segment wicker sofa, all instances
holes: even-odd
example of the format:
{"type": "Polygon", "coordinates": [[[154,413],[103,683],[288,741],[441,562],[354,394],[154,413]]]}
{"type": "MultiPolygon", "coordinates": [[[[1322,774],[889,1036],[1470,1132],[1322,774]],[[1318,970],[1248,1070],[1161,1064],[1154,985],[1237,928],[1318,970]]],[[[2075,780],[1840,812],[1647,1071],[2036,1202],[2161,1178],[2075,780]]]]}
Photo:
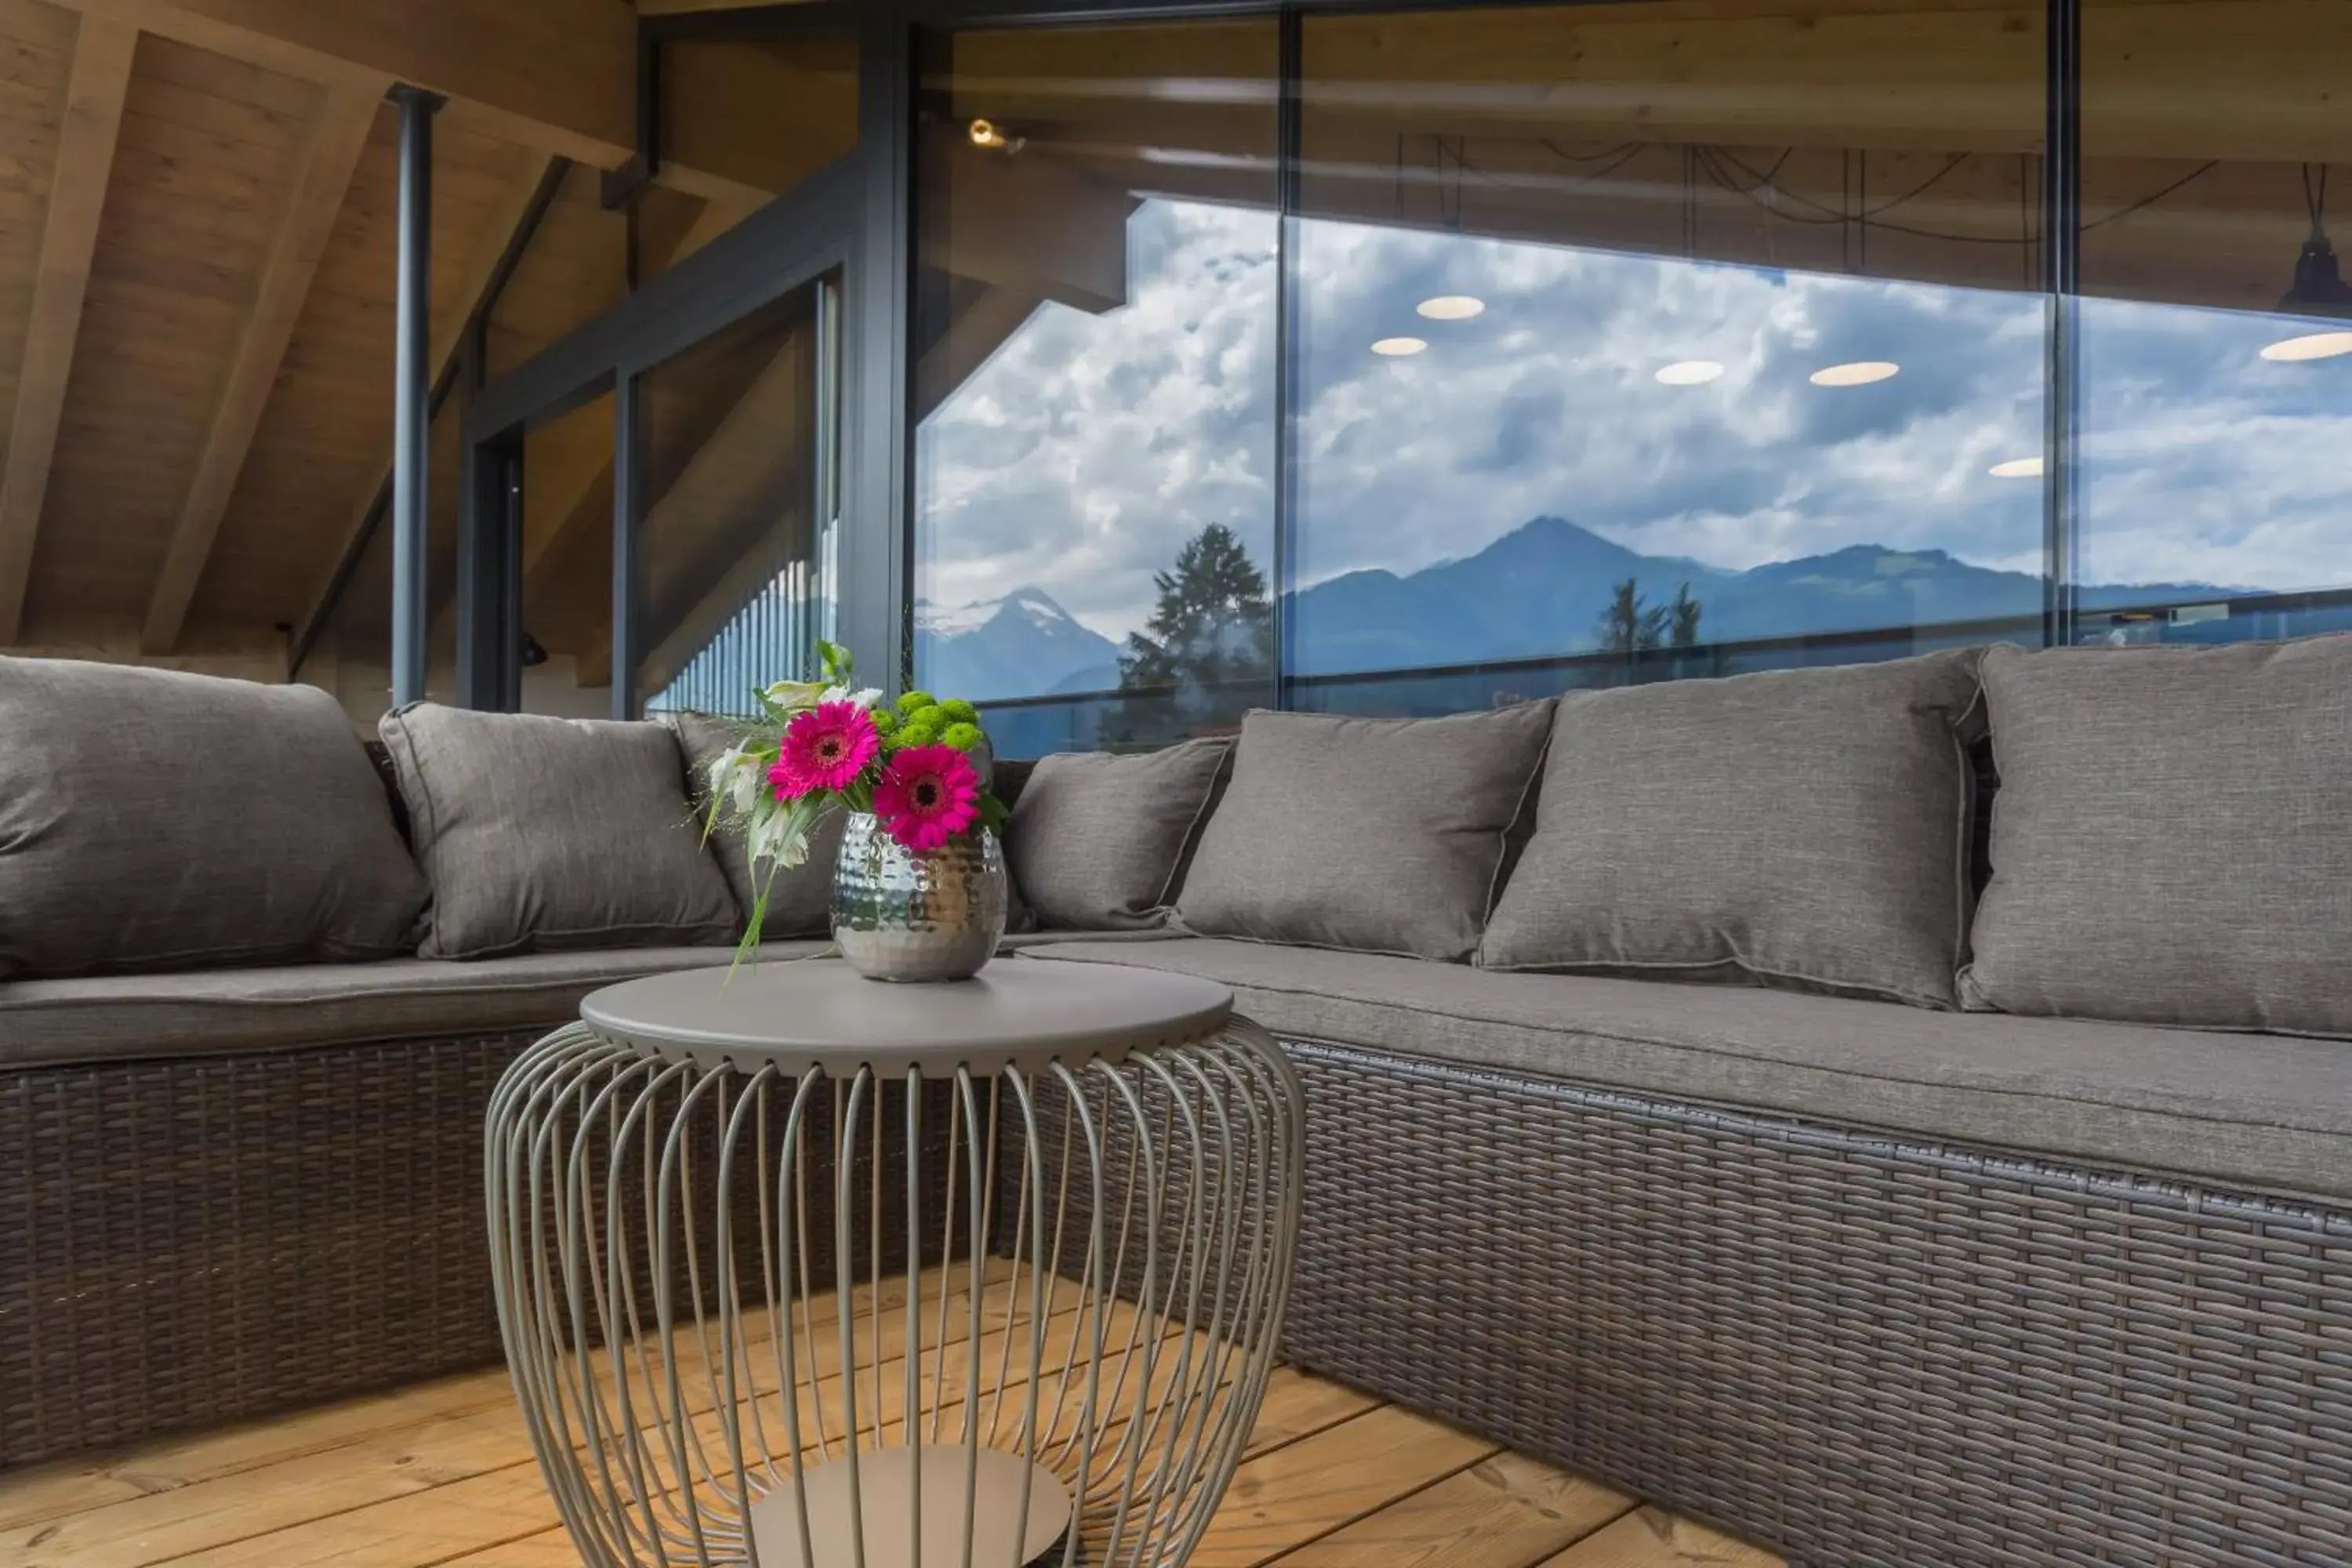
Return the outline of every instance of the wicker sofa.
{"type": "MultiPolygon", "coordinates": [[[[1185,848],[1153,911],[1010,939],[1011,962],[1137,963],[1218,978],[1293,1052],[1311,1119],[1305,1230],[1285,1350],[1293,1359],[1821,1564],[2338,1563],[2352,1560],[2352,1046],[2336,1039],[1944,1010],[1792,990],[1492,967],[1197,932],[1218,922],[1186,892],[1200,826],[1230,821],[1231,763],[1200,810],[1159,832],[1185,848]]],[[[0,1468],[488,1363],[499,1354],[480,1241],[479,1111],[505,1062],[600,984],[659,969],[724,963],[725,945],[538,952],[466,963],[418,957],[0,982],[0,1468]]],[[[1541,808],[1531,796],[1499,839],[1507,864],[1541,808]]],[[[1016,826],[1013,864],[1059,892],[1016,826]]]]}

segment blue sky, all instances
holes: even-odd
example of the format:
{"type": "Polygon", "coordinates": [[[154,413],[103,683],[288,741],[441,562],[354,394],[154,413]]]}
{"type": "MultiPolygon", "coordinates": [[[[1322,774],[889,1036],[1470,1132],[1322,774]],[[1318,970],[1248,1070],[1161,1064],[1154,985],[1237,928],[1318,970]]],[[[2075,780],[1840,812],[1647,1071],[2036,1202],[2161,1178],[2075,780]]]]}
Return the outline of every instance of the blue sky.
{"type": "MultiPolygon", "coordinates": [[[[1365,566],[1404,572],[1471,552],[1538,514],[1566,516],[1637,550],[1736,570],[1858,543],[1941,549],[1980,565],[2034,571],[2041,558],[2041,485],[1986,471],[2041,450],[2043,304],[2039,296],[1715,265],[1325,221],[1301,224],[1300,530],[1294,565],[1300,584],[1365,566]],[[1811,371],[1856,359],[1897,362],[1894,379],[1846,389],[1811,385],[1811,371]],[[1414,302],[1437,294],[1474,294],[1487,309],[1467,322],[1422,321],[1414,302]],[[1694,358],[1722,363],[1722,377],[1705,385],[1660,385],[1658,366],[1694,358]],[[1404,333],[1430,345],[1409,358],[1373,355],[1372,341],[1404,333]]],[[[925,423],[919,446],[920,594],[939,604],[971,603],[1034,583],[1106,636],[1121,637],[1150,613],[1153,574],[1207,522],[1226,522],[1269,557],[1275,459],[1276,220],[1265,212],[1154,198],[1129,220],[1128,303],[1100,315],[1048,303],[925,423]]],[[[2352,358],[2276,365],[2256,353],[2296,326],[2263,315],[2092,300],[2085,308],[2084,572],[2092,581],[2194,581],[2286,589],[2352,584],[2352,358]]]]}

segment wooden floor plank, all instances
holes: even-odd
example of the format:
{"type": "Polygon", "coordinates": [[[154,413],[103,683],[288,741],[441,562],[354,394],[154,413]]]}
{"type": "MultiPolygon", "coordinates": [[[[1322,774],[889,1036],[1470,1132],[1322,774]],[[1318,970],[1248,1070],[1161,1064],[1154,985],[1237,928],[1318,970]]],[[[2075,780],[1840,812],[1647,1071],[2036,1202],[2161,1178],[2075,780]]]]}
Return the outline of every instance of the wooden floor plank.
{"type": "MultiPolygon", "coordinates": [[[[75,1513],[176,1489],[478,1410],[511,1408],[513,1386],[503,1365],[278,1417],[144,1444],[98,1459],[33,1468],[0,1478],[0,1543],[5,1543],[17,1528],[57,1521],[75,1513]]],[[[837,1324],[835,1300],[829,1292],[810,1304],[813,1322],[837,1324]]],[[[904,1280],[886,1280],[882,1297],[886,1310],[904,1306],[904,1280]]],[[[923,1288],[935,1313],[940,1270],[933,1268],[923,1274],[923,1288]]],[[[1010,1264],[993,1258],[983,1279],[993,1285],[1006,1278],[1010,1264]]],[[[863,1317],[873,1300],[867,1287],[853,1291],[853,1305],[863,1317]]],[[[958,1266],[950,1301],[965,1301],[963,1268],[958,1266]]]]}
{"type": "Polygon", "coordinates": [[[1305,1545],[1496,1453],[1498,1447],[1399,1407],[1384,1405],[1244,1463],[1238,1468],[1222,1509],[1192,1559],[1192,1568],[1256,1568],[1285,1552],[1305,1545]]]}
{"type": "Polygon", "coordinates": [[[1533,1459],[1507,1453],[1484,1460],[1279,1558],[1280,1568],[1529,1568],[1622,1517],[1635,1506],[1632,1499],[1533,1459]]]}
{"type": "MultiPolygon", "coordinates": [[[[0,1479],[0,1564],[16,1568],[579,1568],[530,1447],[504,1369],[493,1369],[316,1410],[0,1479]]],[[[1277,1368],[1223,1506],[1192,1563],[1208,1568],[1780,1568],[1770,1555],[1360,1392],[1289,1368],[1277,1368]]],[[[885,1360],[882,1442],[897,1441],[907,1337],[903,1283],[883,1287],[885,1311],[877,1326],[863,1289],[853,1300],[861,1362],[877,1346],[885,1360]]],[[[992,1370],[1008,1342],[1026,1360],[1025,1289],[1009,1305],[1001,1289],[987,1297],[980,1360],[992,1370]]],[[[943,1419],[951,1434],[971,1376],[965,1297],[950,1300],[943,1419]]],[[[719,1453],[723,1425],[698,1342],[678,1345],[695,1430],[719,1453]]],[[[1045,1331],[1049,1368],[1090,1332],[1066,1294],[1050,1308],[1045,1331]]],[[[812,1303],[819,1368],[838,1394],[839,1320],[831,1299],[812,1303]]],[[[1115,1359],[1131,1343],[1132,1307],[1115,1306],[1106,1331],[1115,1359]]],[[[924,1349],[937,1331],[937,1275],[925,1279],[924,1349]]],[[[751,1382],[773,1412],[773,1358],[755,1363],[751,1382]]],[[[1145,1319],[1141,1338],[1180,1347],[1185,1332],[1145,1319]]],[[[1155,1385],[1189,1364],[1164,1353],[1155,1358],[1155,1385]]],[[[1124,1431],[1124,1404],[1101,1436],[1115,1445],[1124,1431]]],[[[859,1367],[859,1399],[870,1406],[871,1367],[859,1367]]]]}
{"type": "Polygon", "coordinates": [[[1580,1542],[1545,1561],[1539,1568],[1783,1568],[1780,1558],[1702,1526],[1645,1505],[1580,1542]]]}

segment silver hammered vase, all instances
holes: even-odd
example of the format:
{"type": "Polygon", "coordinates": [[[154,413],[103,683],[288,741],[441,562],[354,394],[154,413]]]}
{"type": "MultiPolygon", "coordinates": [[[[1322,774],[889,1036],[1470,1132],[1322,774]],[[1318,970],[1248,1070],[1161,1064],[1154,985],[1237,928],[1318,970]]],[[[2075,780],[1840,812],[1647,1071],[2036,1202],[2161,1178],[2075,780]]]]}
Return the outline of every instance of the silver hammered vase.
{"type": "Polygon", "coordinates": [[[847,963],[868,978],[898,983],[970,979],[994,955],[1007,921],[1007,878],[1001,848],[994,836],[983,830],[959,837],[939,851],[912,852],[898,844],[871,813],[852,813],[846,816],[833,884],[831,915],[834,938],[847,963]]]}

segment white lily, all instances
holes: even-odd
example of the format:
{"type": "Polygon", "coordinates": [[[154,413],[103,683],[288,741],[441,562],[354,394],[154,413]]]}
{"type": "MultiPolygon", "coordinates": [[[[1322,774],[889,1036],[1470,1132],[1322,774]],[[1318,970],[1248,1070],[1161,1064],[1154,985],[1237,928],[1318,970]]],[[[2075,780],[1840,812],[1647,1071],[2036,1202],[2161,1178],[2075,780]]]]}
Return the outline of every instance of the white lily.
{"type": "Polygon", "coordinates": [[[853,689],[845,684],[838,684],[825,688],[820,700],[824,703],[847,701],[864,709],[872,710],[882,701],[882,694],[879,689],[871,688],[853,689]]]}
{"type": "Polygon", "coordinates": [[[826,688],[824,682],[781,680],[768,686],[765,694],[768,700],[787,712],[795,712],[814,708],[822,701],[830,700],[824,694],[826,688]]]}
{"type": "Polygon", "coordinates": [[[762,777],[758,759],[744,748],[737,745],[712,761],[709,770],[709,792],[710,798],[726,800],[736,813],[749,816],[761,800],[762,777]]]}

